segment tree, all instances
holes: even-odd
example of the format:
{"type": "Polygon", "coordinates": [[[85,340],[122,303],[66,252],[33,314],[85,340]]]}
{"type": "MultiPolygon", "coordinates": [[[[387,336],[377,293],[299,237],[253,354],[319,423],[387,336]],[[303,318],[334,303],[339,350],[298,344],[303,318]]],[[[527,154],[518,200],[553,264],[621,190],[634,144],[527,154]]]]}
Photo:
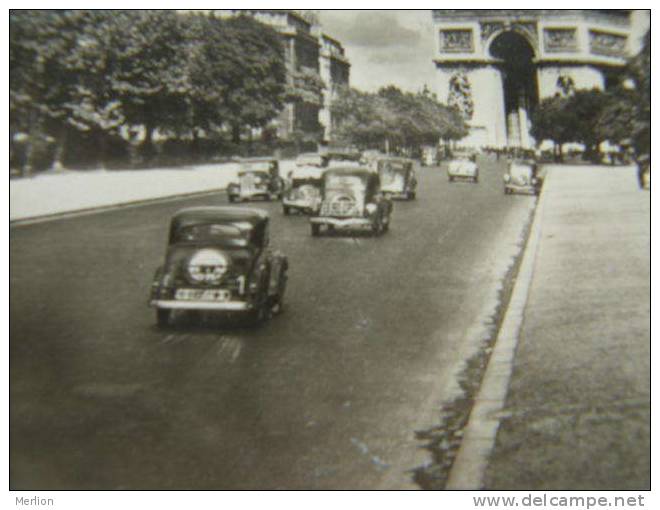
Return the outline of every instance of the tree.
{"type": "Polygon", "coordinates": [[[451,140],[459,139],[467,135],[467,128],[463,119],[457,111],[439,103],[436,97],[427,90],[415,94],[402,91],[393,85],[381,89],[375,94],[366,93],[351,89],[344,90],[332,106],[332,113],[338,124],[337,135],[345,141],[367,147],[382,147],[386,144],[393,147],[406,148],[416,148],[423,144],[436,144],[440,139],[451,140]]]}
{"type": "Polygon", "coordinates": [[[227,121],[232,128],[234,141],[239,141],[241,126],[257,128],[267,125],[282,109],[285,90],[286,72],[284,53],[279,34],[270,27],[259,22],[248,16],[238,16],[227,21],[227,30],[228,42],[234,54],[228,55],[231,66],[227,70],[223,82],[225,89],[223,100],[227,121]]]}
{"type": "Polygon", "coordinates": [[[72,71],[70,57],[78,44],[78,34],[88,21],[89,11],[54,11],[46,10],[10,12],[10,129],[13,134],[19,131],[26,133],[27,144],[25,170],[31,172],[35,163],[35,149],[37,143],[47,137],[57,141],[58,145],[55,158],[56,163],[61,160],[65,140],[67,119],[69,114],[68,106],[75,95],[78,76],[72,71]]]}
{"type": "Polygon", "coordinates": [[[568,98],[557,95],[542,100],[531,116],[532,126],[531,133],[537,141],[550,140],[554,142],[555,146],[555,160],[562,160],[562,148],[563,144],[574,141],[574,134],[571,127],[576,123],[574,112],[567,108],[568,98]]]}

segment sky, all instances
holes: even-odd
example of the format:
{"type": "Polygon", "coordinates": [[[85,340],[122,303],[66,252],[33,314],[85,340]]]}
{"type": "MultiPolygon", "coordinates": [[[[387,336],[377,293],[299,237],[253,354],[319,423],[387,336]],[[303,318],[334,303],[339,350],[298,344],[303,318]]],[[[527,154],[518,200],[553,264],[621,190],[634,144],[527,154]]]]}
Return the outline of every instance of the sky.
{"type": "MultiPolygon", "coordinates": [[[[362,11],[322,10],[317,12],[324,32],[340,41],[344,46],[351,65],[351,85],[361,90],[372,91],[389,84],[394,84],[403,89],[414,92],[422,89],[426,83],[432,90],[436,77],[432,60],[434,56],[434,31],[430,10],[412,10],[362,11]]],[[[638,41],[650,25],[647,11],[634,11],[632,17],[632,28],[631,49],[634,53],[638,48],[638,41]]]]}

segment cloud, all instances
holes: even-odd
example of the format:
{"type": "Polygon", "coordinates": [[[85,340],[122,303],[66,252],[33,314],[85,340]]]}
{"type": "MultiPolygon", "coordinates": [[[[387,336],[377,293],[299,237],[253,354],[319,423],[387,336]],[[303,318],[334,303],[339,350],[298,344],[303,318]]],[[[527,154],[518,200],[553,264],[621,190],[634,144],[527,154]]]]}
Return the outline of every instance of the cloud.
{"type": "Polygon", "coordinates": [[[419,31],[403,26],[397,13],[401,11],[321,11],[320,15],[323,26],[337,38],[346,44],[358,47],[386,47],[404,45],[416,45],[421,39],[419,31]]]}
{"type": "Polygon", "coordinates": [[[434,48],[433,41],[433,27],[430,11],[400,11],[320,11],[319,15],[324,32],[338,39],[344,46],[351,65],[351,84],[359,89],[372,91],[390,84],[412,91],[420,90],[425,83],[430,85],[434,81],[435,73],[432,62],[434,48]]]}

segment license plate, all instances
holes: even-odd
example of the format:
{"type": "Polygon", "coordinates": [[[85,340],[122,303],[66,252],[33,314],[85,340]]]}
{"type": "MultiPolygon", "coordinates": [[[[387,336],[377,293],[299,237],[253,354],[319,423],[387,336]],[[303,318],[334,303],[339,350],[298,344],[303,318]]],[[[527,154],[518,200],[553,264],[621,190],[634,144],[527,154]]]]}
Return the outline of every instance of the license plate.
{"type": "Polygon", "coordinates": [[[199,301],[222,302],[229,301],[230,297],[230,293],[228,290],[208,289],[177,289],[175,297],[178,300],[192,300],[199,301]]]}

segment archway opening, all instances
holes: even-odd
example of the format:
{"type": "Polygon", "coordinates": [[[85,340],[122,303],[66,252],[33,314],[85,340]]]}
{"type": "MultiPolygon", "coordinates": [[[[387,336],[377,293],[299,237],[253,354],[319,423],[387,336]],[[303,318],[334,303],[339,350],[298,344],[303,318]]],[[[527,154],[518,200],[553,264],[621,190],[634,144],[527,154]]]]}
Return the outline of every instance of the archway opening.
{"type": "Polygon", "coordinates": [[[530,147],[531,143],[529,134],[530,124],[529,118],[538,103],[538,88],[534,58],[534,50],[528,41],[521,35],[513,31],[507,31],[497,36],[490,45],[490,55],[500,61],[502,74],[506,122],[507,144],[513,147],[530,147]]]}

